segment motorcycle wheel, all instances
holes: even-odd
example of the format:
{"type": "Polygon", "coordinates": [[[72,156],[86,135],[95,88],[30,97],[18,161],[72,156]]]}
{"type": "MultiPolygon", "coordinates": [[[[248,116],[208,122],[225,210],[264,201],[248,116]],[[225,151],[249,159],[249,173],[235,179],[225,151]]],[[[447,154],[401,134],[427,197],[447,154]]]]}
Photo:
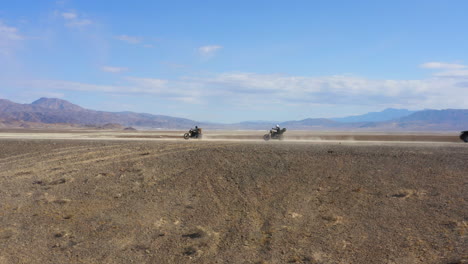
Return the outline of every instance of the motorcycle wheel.
{"type": "Polygon", "coordinates": [[[185,133],[184,135],[184,139],[188,140],[190,136],[189,133],[185,133]]]}
{"type": "Polygon", "coordinates": [[[270,135],[269,134],[265,134],[263,137],[264,140],[267,141],[270,139],[270,135]]]}
{"type": "Polygon", "coordinates": [[[463,141],[467,143],[468,143],[468,134],[466,134],[465,136],[464,134],[463,141]]]}

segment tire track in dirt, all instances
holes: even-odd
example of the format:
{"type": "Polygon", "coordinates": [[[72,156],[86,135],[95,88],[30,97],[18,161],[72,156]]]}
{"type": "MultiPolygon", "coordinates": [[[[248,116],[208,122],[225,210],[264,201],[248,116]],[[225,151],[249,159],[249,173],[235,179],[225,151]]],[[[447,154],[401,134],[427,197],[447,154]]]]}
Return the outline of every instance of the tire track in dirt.
{"type": "MultiPolygon", "coordinates": [[[[38,151],[36,152],[19,155],[9,157],[1,159],[0,160],[0,165],[15,162],[22,162],[24,163],[32,160],[37,159],[37,155],[41,154],[40,158],[46,158],[51,156],[55,156],[69,153],[72,151],[81,151],[79,152],[73,152],[77,155],[82,154],[82,151],[86,151],[90,150],[90,146],[75,146],[77,147],[60,148],[59,151],[55,151],[44,155],[42,152],[38,151]]],[[[121,144],[117,145],[111,144],[113,145],[105,146],[98,147],[102,149],[107,148],[114,148],[119,146],[123,146],[126,144],[121,144]]]]}
{"type": "MultiPolygon", "coordinates": [[[[217,252],[227,252],[244,251],[246,256],[258,251],[262,246],[263,238],[260,234],[260,229],[263,223],[262,219],[255,208],[260,206],[255,199],[249,199],[249,191],[251,186],[245,186],[242,178],[238,178],[241,176],[235,173],[235,168],[231,167],[230,161],[226,164],[222,161],[218,164],[214,165],[214,167],[220,166],[227,170],[226,172],[209,171],[203,178],[206,188],[207,196],[211,197],[214,205],[223,217],[226,226],[224,230],[221,234],[220,241],[225,241],[217,246],[217,252]],[[231,242],[241,240],[243,242],[234,248],[226,246],[231,242]],[[218,173],[225,174],[225,176],[220,178],[215,178],[207,176],[218,173]],[[235,205],[233,208],[233,202],[235,205]]],[[[222,151],[228,151],[231,146],[225,146],[218,148],[222,151]]],[[[243,144],[234,144],[238,146],[243,144]]],[[[263,262],[254,262],[258,264],[263,262]]]]}
{"type": "MultiPolygon", "coordinates": [[[[50,162],[56,161],[61,159],[46,159],[59,155],[65,155],[64,158],[65,159],[73,156],[67,155],[71,153],[77,156],[81,156],[81,154],[88,154],[97,148],[99,150],[109,149],[110,150],[118,148],[126,145],[129,143],[122,143],[118,144],[112,143],[111,145],[94,147],[89,145],[80,146],[76,146],[64,148],[55,149],[59,151],[52,151],[51,153],[45,154],[41,151],[39,151],[23,154],[8,157],[0,159],[0,165],[7,165],[10,163],[15,163],[16,166],[26,163],[31,163],[38,159],[38,155],[41,155],[40,158],[45,161],[50,162]]],[[[165,146],[167,148],[171,146],[177,146],[184,143],[175,143],[169,144],[165,146]]]]}
{"type": "MultiPolygon", "coordinates": [[[[93,148],[89,146],[85,146],[81,152],[76,152],[66,151],[54,153],[49,154],[51,159],[45,160],[43,162],[49,162],[64,161],[72,159],[70,158],[82,157],[84,153],[87,157],[100,154],[105,154],[112,151],[119,149],[120,152],[122,149],[130,153],[145,151],[141,149],[136,149],[136,147],[142,147],[139,145],[135,146],[135,148],[119,148],[126,144],[120,144],[118,145],[101,146],[93,148]],[[59,158],[55,158],[56,156],[61,154],[66,155],[59,158]]],[[[161,150],[169,149],[166,145],[161,150]]],[[[38,157],[32,157],[31,160],[33,160],[38,157]]],[[[81,160],[90,160],[89,158],[83,159],[81,160]]],[[[177,145],[179,144],[173,144],[168,146],[177,145]]],[[[42,156],[39,158],[43,158],[46,156],[42,156]]],[[[103,155],[104,157],[107,155],[103,155]]]]}
{"type": "MultiPolygon", "coordinates": [[[[53,149],[57,151],[55,151],[51,153],[45,154],[43,154],[43,151],[39,151],[22,154],[3,158],[0,159],[0,164],[4,161],[9,161],[7,160],[13,158],[22,157],[33,156],[37,154],[42,154],[42,157],[56,154],[65,153],[66,153],[72,150],[86,150],[91,148],[94,146],[86,145],[77,145],[79,146],[74,146],[64,147],[53,149]]],[[[104,148],[108,147],[111,147],[119,145],[120,146],[124,146],[125,144],[126,143],[121,143],[119,144],[113,144],[105,146],[106,145],[100,146],[95,146],[98,147],[104,148]]],[[[56,144],[61,144],[59,143],[53,143],[56,144]]]]}
{"type": "MultiPolygon", "coordinates": [[[[72,167],[95,163],[99,163],[104,166],[108,165],[115,162],[119,162],[125,158],[124,162],[133,162],[145,159],[158,157],[166,155],[189,151],[194,151],[202,149],[201,147],[188,146],[180,147],[180,144],[171,144],[160,149],[154,154],[150,154],[145,151],[143,157],[141,152],[144,150],[139,149],[127,148],[125,154],[120,153],[116,155],[109,156],[107,152],[120,147],[115,145],[114,148],[106,148],[105,150],[99,149],[99,151],[89,152],[84,155],[79,155],[80,153],[73,152],[73,154],[54,159],[44,160],[38,163],[34,163],[34,167],[27,167],[26,172],[24,167],[19,168],[15,165],[16,170],[6,170],[0,172],[0,176],[4,176],[6,178],[10,178],[14,177],[18,179],[23,178],[26,176],[37,175],[54,170],[52,173],[48,173],[48,177],[53,177],[63,173],[64,168],[72,168],[72,167]],[[58,163],[57,168],[53,168],[42,165],[53,162],[58,163]],[[77,161],[76,158],[78,155],[81,159],[77,161]],[[137,155],[138,156],[134,158],[126,158],[127,157],[131,157],[137,155]],[[73,160],[73,162],[69,163],[65,162],[73,160]],[[6,176],[6,174],[13,175],[11,176],[6,176]],[[113,162],[106,162],[110,160],[113,162]]],[[[204,148],[209,148],[212,146],[207,146],[204,148]]]]}
{"type": "MultiPolygon", "coordinates": [[[[35,151],[37,152],[32,152],[24,154],[16,155],[0,159],[0,165],[5,164],[11,163],[12,162],[25,161],[23,162],[28,161],[25,159],[33,159],[37,158],[37,155],[42,155],[42,157],[58,154],[58,152],[51,153],[43,155],[41,151],[35,151]]],[[[74,147],[75,148],[79,149],[80,147],[74,147]]],[[[82,147],[80,148],[85,148],[87,147],[82,147]]]]}
{"type": "Polygon", "coordinates": [[[2,166],[2,167],[6,168],[0,172],[0,175],[12,174],[16,176],[24,174],[37,174],[48,171],[53,170],[61,171],[65,167],[72,165],[74,164],[65,162],[71,160],[76,161],[76,157],[86,157],[99,155],[104,154],[109,151],[120,148],[120,145],[111,145],[113,146],[98,147],[99,151],[88,152],[94,148],[87,147],[85,153],[84,151],[76,152],[72,149],[65,151],[61,151],[57,153],[52,153],[47,155],[50,159],[44,159],[44,156],[40,156],[32,157],[25,161],[19,164],[15,161],[11,161],[7,164],[2,166]],[[7,170],[8,166],[14,166],[14,169],[7,170]],[[57,167],[51,166],[52,165],[47,166],[47,164],[52,164],[56,164],[57,167]],[[58,159],[57,156],[61,156],[58,159]]]}
{"type": "Polygon", "coordinates": [[[223,214],[226,214],[227,210],[226,211],[226,206],[224,205],[223,204],[218,193],[214,188],[209,177],[205,175],[204,177],[204,181],[208,190],[208,193],[211,193],[214,201],[218,209],[219,210],[223,212],[223,214]]]}
{"type": "MultiPolygon", "coordinates": [[[[154,154],[147,154],[141,157],[141,154],[134,158],[123,160],[126,162],[133,162],[140,161],[146,159],[162,157],[162,156],[174,154],[191,151],[198,151],[205,148],[210,149],[216,148],[212,146],[207,146],[203,148],[201,147],[190,147],[174,148],[170,148],[169,151],[165,149],[154,154]]],[[[91,163],[99,161],[101,165],[106,166],[112,163],[117,162],[114,161],[106,163],[104,162],[112,159],[115,160],[118,158],[123,158],[129,156],[133,156],[138,153],[130,153],[123,155],[118,155],[106,157],[105,159],[101,158],[94,159],[88,160],[84,160],[80,162],[69,164],[69,166],[82,165],[91,163]]]]}
{"type": "MultiPolygon", "coordinates": [[[[125,162],[131,162],[140,161],[143,159],[155,158],[160,157],[165,155],[174,154],[187,151],[197,151],[205,149],[213,149],[226,148],[226,146],[220,145],[212,145],[212,144],[200,146],[201,145],[194,146],[176,147],[171,147],[173,146],[180,146],[180,144],[172,144],[170,148],[165,148],[153,154],[149,153],[143,156],[139,156],[131,159],[126,159],[125,162]]],[[[110,163],[101,163],[104,165],[108,165],[110,163]]],[[[132,155],[134,154],[130,154],[128,155],[132,155]]]]}
{"type": "MultiPolygon", "coordinates": [[[[7,170],[0,172],[0,176],[4,176],[10,178],[15,177],[19,178],[25,178],[20,176],[33,175],[39,175],[45,173],[50,176],[54,175],[61,174],[68,170],[68,173],[75,171],[71,167],[80,163],[65,163],[67,162],[54,163],[54,166],[47,166],[48,162],[40,161],[42,162],[36,162],[35,165],[26,167],[18,168],[7,170]]],[[[90,159],[91,162],[96,161],[98,162],[105,159],[96,158],[98,159],[90,159]]],[[[113,158],[114,156],[108,157],[113,158]]]]}

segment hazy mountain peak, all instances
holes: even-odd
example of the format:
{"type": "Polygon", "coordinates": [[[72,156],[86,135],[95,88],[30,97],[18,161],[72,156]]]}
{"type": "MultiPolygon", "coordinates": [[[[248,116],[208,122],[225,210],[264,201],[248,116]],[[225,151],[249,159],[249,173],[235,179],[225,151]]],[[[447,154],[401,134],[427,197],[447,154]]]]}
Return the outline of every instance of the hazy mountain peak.
{"type": "Polygon", "coordinates": [[[6,99],[1,99],[0,97],[0,113],[6,111],[8,109],[13,109],[17,107],[15,106],[21,105],[6,99]]]}
{"type": "Polygon", "coordinates": [[[32,105],[39,106],[45,108],[57,110],[78,111],[84,110],[85,109],[77,105],[71,103],[65,100],[60,99],[56,98],[47,98],[43,97],[33,102],[32,105]]]}
{"type": "Polygon", "coordinates": [[[0,103],[13,103],[11,104],[15,103],[7,99],[4,99],[0,98],[0,103]]]}

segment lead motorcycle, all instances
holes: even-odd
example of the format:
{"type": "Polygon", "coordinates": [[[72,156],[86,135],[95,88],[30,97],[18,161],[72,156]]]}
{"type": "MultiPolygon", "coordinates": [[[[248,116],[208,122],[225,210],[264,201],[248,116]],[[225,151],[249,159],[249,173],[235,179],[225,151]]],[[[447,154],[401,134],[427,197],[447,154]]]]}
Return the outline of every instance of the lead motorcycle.
{"type": "Polygon", "coordinates": [[[271,129],[267,135],[266,133],[263,137],[264,140],[267,141],[271,139],[276,139],[281,140],[283,139],[283,135],[286,131],[288,129],[284,128],[278,131],[271,129]]]}
{"type": "Polygon", "coordinates": [[[186,133],[184,135],[184,139],[189,140],[187,139],[192,138],[201,139],[202,137],[202,129],[200,128],[194,128],[196,129],[191,129],[186,133]]]}

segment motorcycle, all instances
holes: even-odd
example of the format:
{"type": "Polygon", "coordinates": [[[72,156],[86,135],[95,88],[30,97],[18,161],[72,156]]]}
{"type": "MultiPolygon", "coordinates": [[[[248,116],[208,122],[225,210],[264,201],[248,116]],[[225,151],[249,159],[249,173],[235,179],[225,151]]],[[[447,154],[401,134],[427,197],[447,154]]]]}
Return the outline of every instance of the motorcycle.
{"type": "Polygon", "coordinates": [[[263,138],[266,142],[267,141],[271,139],[276,139],[281,140],[283,139],[283,135],[286,131],[286,128],[284,128],[278,131],[271,129],[269,132],[269,133],[264,135],[263,138]]]}
{"type": "Polygon", "coordinates": [[[460,139],[463,140],[463,141],[468,143],[468,131],[462,131],[460,135],[460,139]]]}
{"type": "Polygon", "coordinates": [[[191,129],[186,133],[184,135],[184,139],[189,140],[187,139],[192,138],[201,139],[202,137],[202,129],[200,128],[196,129],[191,129]]]}

